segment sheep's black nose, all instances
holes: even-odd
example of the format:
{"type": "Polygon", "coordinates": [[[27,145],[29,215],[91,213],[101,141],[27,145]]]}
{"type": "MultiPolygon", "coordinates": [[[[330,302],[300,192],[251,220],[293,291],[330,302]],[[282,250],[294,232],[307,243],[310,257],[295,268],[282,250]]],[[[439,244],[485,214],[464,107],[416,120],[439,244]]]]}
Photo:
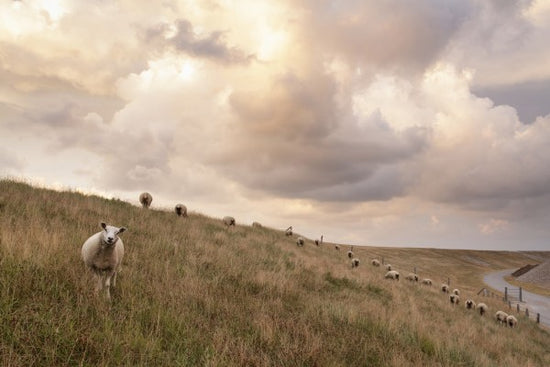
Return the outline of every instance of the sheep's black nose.
{"type": "Polygon", "coordinates": [[[108,237],[108,241],[111,242],[113,241],[113,237],[108,237]]]}

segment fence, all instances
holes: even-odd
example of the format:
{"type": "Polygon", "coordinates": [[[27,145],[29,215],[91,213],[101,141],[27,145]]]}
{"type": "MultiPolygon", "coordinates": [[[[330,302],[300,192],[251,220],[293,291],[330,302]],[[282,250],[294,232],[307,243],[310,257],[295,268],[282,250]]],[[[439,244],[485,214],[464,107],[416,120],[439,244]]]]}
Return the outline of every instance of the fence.
{"type": "MultiPolygon", "coordinates": [[[[517,288],[513,288],[505,287],[504,292],[503,300],[508,306],[509,310],[513,310],[517,312],[517,314],[523,314],[529,319],[533,320],[539,324],[543,324],[550,327],[550,318],[544,316],[539,313],[531,312],[528,307],[523,303],[523,291],[521,287],[517,288]]],[[[480,295],[482,292],[484,296],[488,296],[492,297],[499,296],[494,293],[486,288],[482,288],[476,295],[480,295]]]]}

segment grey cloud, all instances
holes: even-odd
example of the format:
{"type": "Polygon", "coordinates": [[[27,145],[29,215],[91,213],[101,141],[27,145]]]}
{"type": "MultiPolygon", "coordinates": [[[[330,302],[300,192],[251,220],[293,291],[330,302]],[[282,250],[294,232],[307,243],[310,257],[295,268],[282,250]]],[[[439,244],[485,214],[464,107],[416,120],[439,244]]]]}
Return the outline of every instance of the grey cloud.
{"type": "Polygon", "coordinates": [[[488,97],[498,105],[508,105],[516,108],[520,119],[523,123],[533,123],[537,117],[542,117],[550,114],[550,79],[537,81],[530,81],[508,85],[489,86],[473,88],[473,93],[480,97],[488,97]]]}
{"type": "Polygon", "coordinates": [[[466,1],[449,1],[443,2],[434,0],[412,1],[350,1],[342,2],[309,0],[309,1],[291,1],[297,7],[303,7],[306,13],[310,15],[305,22],[300,22],[300,27],[307,40],[315,47],[317,40],[322,39],[323,51],[345,57],[351,64],[359,66],[371,66],[409,71],[423,71],[426,66],[432,63],[448,44],[454,35],[471,12],[471,4],[466,1]]]}
{"type": "Polygon", "coordinates": [[[410,128],[402,132],[395,132],[377,115],[364,121],[359,121],[340,108],[334,100],[335,88],[330,79],[317,74],[316,78],[299,79],[287,76],[275,82],[267,93],[236,92],[230,99],[236,119],[228,137],[230,143],[211,161],[230,178],[249,188],[296,198],[308,198],[321,201],[386,200],[404,193],[406,184],[410,179],[400,167],[399,163],[413,157],[425,148],[429,133],[426,129],[410,128]]]}
{"type": "Polygon", "coordinates": [[[238,63],[247,62],[255,57],[252,55],[248,55],[238,48],[227,45],[224,39],[224,31],[215,31],[203,36],[196,35],[191,22],[185,19],[178,19],[173,23],[176,30],[175,35],[166,38],[165,34],[168,30],[170,25],[166,23],[159,24],[146,30],[145,35],[146,39],[157,42],[161,47],[172,46],[175,50],[189,54],[193,56],[205,58],[224,63],[238,63]]]}

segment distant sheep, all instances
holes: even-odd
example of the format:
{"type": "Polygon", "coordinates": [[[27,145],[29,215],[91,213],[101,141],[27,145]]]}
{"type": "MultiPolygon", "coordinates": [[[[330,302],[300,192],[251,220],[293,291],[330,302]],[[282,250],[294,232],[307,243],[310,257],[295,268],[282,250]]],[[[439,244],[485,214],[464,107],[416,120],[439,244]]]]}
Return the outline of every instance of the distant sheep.
{"type": "Polygon", "coordinates": [[[480,314],[482,316],[487,312],[488,308],[486,304],[484,303],[479,303],[476,305],[476,309],[480,314]]]}
{"type": "Polygon", "coordinates": [[[124,248],[123,241],[117,236],[127,230],[125,227],[116,227],[101,223],[101,226],[103,230],[89,237],[84,243],[81,250],[81,256],[86,266],[93,271],[97,279],[97,283],[95,289],[97,293],[106,287],[106,298],[110,301],[110,286],[116,287],[116,282],[117,274],[120,270],[124,254],[124,248]]]}
{"type": "Polygon", "coordinates": [[[378,267],[380,266],[380,261],[376,259],[372,259],[371,262],[372,265],[378,267]]]}
{"type": "Polygon", "coordinates": [[[360,262],[358,258],[353,258],[351,261],[351,267],[353,268],[358,267],[360,262]]]}
{"type": "Polygon", "coordinates": [[[507,324],[507,320],[508,314],[502,311],[497,311],[495,314],[495,318],[498,323],[506,325],[507,324]]]}
{"type": "Polygon", "coordinates": [[[453,293],[454,294],[450,294],[449,298],[450,302],[454,305],[458,305],[460,301],[460,297],[457,295],[453,293]]]}
{"type": "Polygon", "coordinates": [[[349,250],[347,253],[348,258],[351,258],[349,259],[353,258],[354,254],[352,250],[349,250]]]}
{"type": "Polygon", "coordinates": [[[236,224],[235,218],[231,216],[225,216],[223,219],[223,223],[227,226],[235,226],[236,224]]]}
{"type": "Polygon", "coordinates": [[[304,246],[305,241],[304,240],[302,237],[298,237],[296,243],[297,245],[301,247],[304,246]]]}
{"type": "Polygon", "coordinates": [[[153,199],[151,195],[147,192],[143,192],[139,197],[139,200],[142,205],[142,207],[146,209],[150,207],[151,204],[153,199]]]}
{"type": "Polygon", "coordinates": [[[452,293],[458,295],[460,295],[460,291],[457,289],[453,289],[452,293]]]}
{"type": "Polygon", "coordinates": [[[285,236],[292,236],[293,234],[293,229],[291,225],[290,227],[288,227],[285,231],[285,236]]]}
{"type": "Polygon", "coordinates": [[[413,273],[409,273],[406,277],[406,279],[412,281],[410,282],[414,281],[418,282],[419,277],[418,276],[417,274],[413,273]]]}
{"type": "Polygon", "coordinates": [[[427,278],[426,278],[421,281],[422,283],[422,284],[430,286],[432,286],[432,282],[433,283],[431,279],[427,278]]]}
{"type": "Polygon", "coordinates": [[[469,299],[467,301],[466,299],[465,305],[466,309],[474,309],[476,308],[476,304],[473,300],[469,299]]]}
{"type": "Polygon", "coordinates": [[[252,224],[252,227],[259,228],[263,227],[262,226],[259,222],[254,221],[252,224]]]}
{"type": "Polygon", "coordinates": [[[178,216],[187,217],[187,208],[185,205],[181,204],[177,204],[175,207],[175,212],[178,216]]]}
{"type": "Polygon", "coordinates": [[[508,315],[506,319],[506,322],[509,327],[513,328],[517,326],[518,321],[516,317],[512,315],[508,315]]]}
{"type": "Polygon", "coordinates": [[[442,284],[441,287],[441,291],[445,293],[449,293],[449,286],[446,284],[442,284]]]}
{"type": "Polygon", "coordinates": [[[388,271],[385,275],[385,278],[388,279],[399,280],[399,272],[398,272],[394,270],[390,270],[392,271],[388,271]]]}
{"type": "Polygon", "coordinates": [[[323,242],[323,235],[321,235],[320,239],[316,239],[315,241],[315,245],[320,246],[323,242]]]}
{"type": "Polygon", "coordinates": [[[336,250],[340,250],[340,246],[337,244],[336,243],[335,248],[336,250]]]}
{"type": "Polygon", "coordinates": [[[391,264],[387,264],[386,263],[385,268],[387,271],[391,271],[392,270],[392,266],[391,264]]]}

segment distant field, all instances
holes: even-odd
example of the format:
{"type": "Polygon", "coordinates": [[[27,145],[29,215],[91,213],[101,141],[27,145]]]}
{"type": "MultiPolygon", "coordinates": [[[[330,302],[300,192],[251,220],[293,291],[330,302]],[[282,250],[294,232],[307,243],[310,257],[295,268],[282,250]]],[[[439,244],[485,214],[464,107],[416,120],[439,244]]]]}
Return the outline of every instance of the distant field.
{"type": "Polygon", "coordinates": [[[193,213],[185,220],[170,212],[140,209],[125,202],[70,192],[55,192],[4,179],[0,184],[0,357],[2,366],[413,366],[550,366],[550,333],[519,314],[518,329],[500,327],[493,319],[494,312],[505,307],[500,298],[483,298],[475,295],[484,285],[481,278],[485,272],[518,267],[549,256],[548,252],[521,252],[355,247],[353,252],[361,261],[359,268],[351,269],[345,245],[338,251],[328,242],[317,248],[310,239],[302,248],[295,246],[296,234],[291,239],[278,230],[240,225],[227,229],[219,219],[193,213]],[[94,295],[92,275],[85,270],[80,257],[80,247],[89,235],[99,231],[100,221],[129,228],[122,236],[126,247],[126,256],[111,305],[94,295]],[[403,280],[397,282],[384,279],[385,270],[369,265],[370,259],[375,257],[393,265],[404,276],[415,268],[420,276],[432,278],[435,286],[429,287],[403,280]],[[448,279],[461,291],[461,305],[453,307],[438,286],[448,279]],[[463,301],[469,297],[489,304],[489,314],[483,317],[465,309],[463,301]]]}

